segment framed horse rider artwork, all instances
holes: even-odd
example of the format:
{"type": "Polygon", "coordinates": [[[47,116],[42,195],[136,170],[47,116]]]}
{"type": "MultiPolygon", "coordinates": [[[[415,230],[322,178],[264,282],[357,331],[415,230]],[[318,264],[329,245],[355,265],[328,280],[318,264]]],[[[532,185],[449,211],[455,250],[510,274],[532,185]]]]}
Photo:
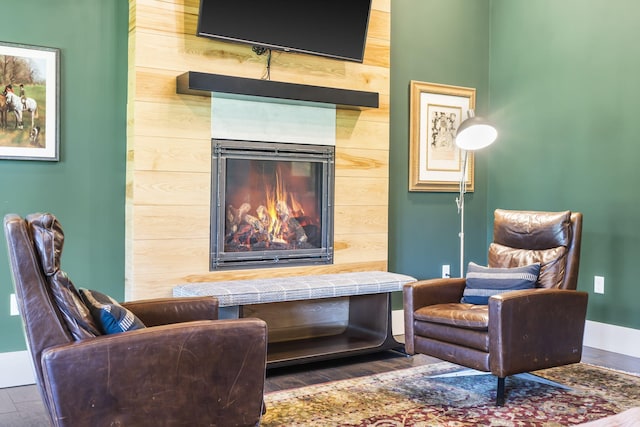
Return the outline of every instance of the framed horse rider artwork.
{"type": "Polygon", "coordinates": [[[0,41],[0,159],[58,161],[59,155],[59,49],[46,47],[7,43],[0,41]]]}

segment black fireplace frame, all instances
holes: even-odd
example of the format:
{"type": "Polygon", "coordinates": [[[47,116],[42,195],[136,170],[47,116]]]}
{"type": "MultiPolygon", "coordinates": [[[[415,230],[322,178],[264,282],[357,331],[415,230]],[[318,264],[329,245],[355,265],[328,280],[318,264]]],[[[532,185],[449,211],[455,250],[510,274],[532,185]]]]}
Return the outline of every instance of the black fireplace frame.
{"type": "Polygon", "coordinates": [[[335,146],[223,139],[212,138],[211,206],[210,221],[210,270],[262,268],[291,266],[333,264],[333,236],[335,161],[335,146]],[[318,163],[322,171],[321,212],[320,216],[322,235],[320,247],[311,249],[275,250],[236,252],[228,252],[224,251],[225,227],[225,206],[226,165],[228,159],[300,161],[318,163]]]}

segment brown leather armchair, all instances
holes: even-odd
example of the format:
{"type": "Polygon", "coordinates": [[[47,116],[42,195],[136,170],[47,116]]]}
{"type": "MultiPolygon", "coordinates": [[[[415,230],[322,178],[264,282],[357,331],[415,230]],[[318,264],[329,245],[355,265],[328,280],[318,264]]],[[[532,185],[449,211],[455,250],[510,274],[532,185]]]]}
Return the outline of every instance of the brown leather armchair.
{"type": "Polygon", "coordinates": [[[486,306],[461,302],[466,284],[465,278],[452,278],[425,280],[405,285],[403,289],[406,351],[410,354],[421,353],[477,370],[489,372],[498,377],[496,405],[504,405],[505,376],[579,362],[581,357],[588,296],[586,292],[576,291],[580,257],[582,213],[560,212],[512,211],[497,209],[494,215],[493,241],[489,249],[489,267],[504,268],[518,267],[539,262],[541,267],[534,289],[514,290],[490,297],[486,306]]]}
{"type": "Polygon", "coordinates": [[[55,282],[53,278],[69,279],[59,268],[64,237],[58,221],[51,214],[32,214],[25,219],[11,213],[3,220],[15,290],[29,349],[34,363],[37,385],[54,426],[196,426],[253,426],[259,424],[263,408],[267,337],[266,324],[258,319],[218,320],[218,302],[214,297],[152,299],[121,304],[136,315],[147,326],[142,329],[114,334],[93,336],[89,333],[79,331],[80,322],[69,318],[70,312],[60,306],[60,295],[74,296],[73,284],[68,280],[55,282]]]}

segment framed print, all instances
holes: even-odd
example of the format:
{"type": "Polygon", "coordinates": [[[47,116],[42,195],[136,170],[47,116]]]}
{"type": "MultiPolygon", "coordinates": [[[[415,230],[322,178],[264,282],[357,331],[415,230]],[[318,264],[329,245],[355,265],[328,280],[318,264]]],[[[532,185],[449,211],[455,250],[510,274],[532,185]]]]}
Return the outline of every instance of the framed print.
{"type": "Polygon", "coordinates": [[[59,161],[59,49],[0,42],[0,159],[38,160],[59,161]]]}
{"type": "MultiPolygon", "coordinates": [[[[463,161],[462,150],[457,148],[454,141],[457,129],[463,120],[467,118],[467,111],[475,108],[476,89],[470,88],[444,85],[440,84],[411,81],[410,88],[410,118],[409,191],[459,192],[462,175],[463,161]]],[[[474,160],[473,153],[469,151],[465,173],[464,171],[466,192],[474,192],[474,160]]]]}

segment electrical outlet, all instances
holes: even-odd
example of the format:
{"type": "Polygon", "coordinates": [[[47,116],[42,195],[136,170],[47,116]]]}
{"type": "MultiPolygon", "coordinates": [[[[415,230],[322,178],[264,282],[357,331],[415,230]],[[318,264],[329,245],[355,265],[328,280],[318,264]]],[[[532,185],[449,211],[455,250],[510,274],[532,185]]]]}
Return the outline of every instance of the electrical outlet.
{"type": "Polygon", "coordinates": [[[450,276],[450,265],[442,265],[442,278],[449,278],[450,276]]]}
{"type": "Polygon", "coordinates": [[[600,294],[604,294],[604,282],[605,278],[602,276],[594,276],[594,292],[600,294]]]}
{"type": "Polygon", "coordinates": [[[16,298],[14,293],[10,294],[10,315],[13,316],[18,316],[19,314],[18,306],[17,303],[16,298]]]}

